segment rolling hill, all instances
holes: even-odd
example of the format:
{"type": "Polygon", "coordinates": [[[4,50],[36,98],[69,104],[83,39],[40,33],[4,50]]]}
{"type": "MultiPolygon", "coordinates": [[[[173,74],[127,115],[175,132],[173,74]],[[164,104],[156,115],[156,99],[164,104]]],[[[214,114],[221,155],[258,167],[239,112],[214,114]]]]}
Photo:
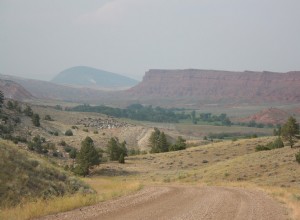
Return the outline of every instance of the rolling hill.
{"type": "Polygon", "coordinates": [[[129,88],[137,84],[138,81],[125,76],[89,67],[83,66],[75,66],[77,67],[72,67],[62,71],[54,78],[53,78],[52,82],[61,84],[81,86],[82,87],[88,87],[104,89],[122,89],[129,88]]]}
{"type": "Polygon", "coordinates": [[[26,89],[19,84],[10,80],[4,80],[0,79],[0,90],[3,91],[5,98],[13,99],[21,101],[28,99],[32,99],[33,97],[26,89]]]}

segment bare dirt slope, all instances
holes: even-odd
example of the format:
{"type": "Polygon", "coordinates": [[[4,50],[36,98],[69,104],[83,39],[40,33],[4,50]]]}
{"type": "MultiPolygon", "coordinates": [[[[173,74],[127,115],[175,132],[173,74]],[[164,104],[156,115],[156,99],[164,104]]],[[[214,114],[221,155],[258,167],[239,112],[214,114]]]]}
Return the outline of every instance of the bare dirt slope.
{"type": "Polygon", "coordinates": [[[147,187],[135,194],[110,201],[64,213],[44,217],[43,220],[59,219],[64,220],[70,219],[74,220],[79,219],[89,219],[94,220],[98,219],[113,220],[120,219],[124,220],[145,219],[184,219],[188,220],[193,219],[216,219],[229,220],[238,219],[245,220],[249,219],[276,220],[289,219],[286,210],[278,203],[274,201],[261,191],[248,190],[239,188],[225,187],[203,187],[163,186],[157,187],[147,187]]]}

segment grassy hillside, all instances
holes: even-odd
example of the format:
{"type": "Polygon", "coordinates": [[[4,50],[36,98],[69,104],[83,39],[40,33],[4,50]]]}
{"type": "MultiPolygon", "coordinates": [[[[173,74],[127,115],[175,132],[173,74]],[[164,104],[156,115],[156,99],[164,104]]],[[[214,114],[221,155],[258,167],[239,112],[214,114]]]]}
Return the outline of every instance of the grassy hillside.
{"type": "Polygon", "coordinates": [[[73,194],[79,191],[92,192],[92,191],[86,184],[64,172],[43,158],[21,149],[12,144],[2,140],[0,140],[0,185],[0,206],[5,207],[15,205],[26,201],[32,201],[39,198],[47,198],[66,195],[73,194]]]}

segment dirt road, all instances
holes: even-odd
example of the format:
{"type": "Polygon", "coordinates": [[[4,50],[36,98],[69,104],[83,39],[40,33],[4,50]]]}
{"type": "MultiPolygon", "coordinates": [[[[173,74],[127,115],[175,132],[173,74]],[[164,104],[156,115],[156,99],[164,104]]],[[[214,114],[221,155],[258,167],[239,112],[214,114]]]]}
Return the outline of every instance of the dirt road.
{"type": "Polygon", "coordinates": [[[136,194],[120,198],[112,201],[106,202],[72,211],[44,217],[43,220],[50,220],[54,219],[65,220],[69,219],[72,220],[86,219],[93,220],[132,220],[143,219],[156,220],[160,219],[171,220],[189,220],[194,219],[213,220],[217,219],[222,220],[249,220],[278,220],[289,219],[286,210],[277,202],[272,199],[261,191],[248,190],[239,188],[223,187],[178,187],[173,186],[167,187],[163,186],[161,187],[147,187],[136,194]]]}

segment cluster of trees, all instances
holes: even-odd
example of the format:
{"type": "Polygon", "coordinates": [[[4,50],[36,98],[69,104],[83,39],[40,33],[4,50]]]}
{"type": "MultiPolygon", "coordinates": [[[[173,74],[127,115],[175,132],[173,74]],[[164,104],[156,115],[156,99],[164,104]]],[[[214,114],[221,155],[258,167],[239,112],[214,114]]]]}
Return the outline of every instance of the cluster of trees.
{"type": "Polygon", "coordinates": [[[176,113],[177,109],[165,109],[160,107],[144,106],[140,104],[133,104],[129,106],[125,109],[115,108],[102,105],[100,106],[91,106],[84,104],[86,105],[81,105],[70,108],[65,109],[69,111],[92,112],[96,112],[100,113],[119,118],[127,118],[135,120],[144,121],[159,122],[172,123],[176,123],[183,119],[186,119],[190,116],[183,112],[179,113],[176,113]]]}
{"type": "MultiPolygon", "coordinates": [[[[220,123],[220,125],[227,126],[231,126],[232,124],[232,123],[228,117],[225,113],[219,114],[221,115],[214,115],[211,113],[200,113],[199,118],[196,118],[196,122],[199,121],[215,123],[220,123]]],[[[194,112],[193,110],[192,114],[194,112]]]]}
{"type": "Polygon", "coordinates": [[[154,130],[151,135],[149,139],[149,142],[151,149],[150,153],[158,153],[171,151],[175,151],[182,150],[186,149],[186,140],[184,140],[180,135],[177,139],[176,143],[174,144],[169,143],[166,136],[164,132],[161,132],[158,128],[154,128],[154,130]]]}
{"type": "MultiPolygon", "coordinates": [[[[91,137],[86,137],[81,143],[81,147],[79,151],[74,148],[69,146],[64,142],[64,147],[65,151],[69,153],[70,158],[74,158],[76,163],[75,167],[71,169],[74,173],[78,175],[85,176],[89,174],[92,167],[96,165],[99,165],[103,154],[102,150],[94,147],[94,142],[91,137]]],[[[109,140],[107,144],[107,149],[106,153],[111,161],[119,161],[119,163],[125,163],[125,157],[128,156],[128,151],[126,147],[126,143],[125,141],[121,143],[119,142],[118,138],[114,137],[109,140]]]]}
{"type": "Polygon", "coordinates": [[[204,140],[208,140],[209,138],[209,140],[218,139],[229,139],[246,138],[257,138],[257,134],[250,133],[244,134],[238,132],[236,133],[214,133],[214,134],[212,133],[208,134],[208,138],[206,135],[204,138],[204,140]]]}
{"type": "Polygon", "coordinates": [[[125,163],[125,157],[128,156],[128,151],[126,147],[126,143],[124,140],[121,144],[118,139],[119,138],[114,137],[109,140],[107,144],[107,153],[111,161],[119,161],[119,163],[125,163]]]}
{"type": "Polygon", "coordinates": [[[256,121],[252,120],[248,122],[240,122],[236,123],[237,125],[249,127],[253,127],[262,128],[267,127],[271,128],[275,126],[273,124],[269,124],[257,123],[256,121]]]}
{"type": "Polygon", "coordinates": [[[223,113],[219,115],[214,115],[211,113],[200,113],[198,117],[197,116],[195,110],[193,110],[190,116],[193,124],[196,124],[201,121],[203,122],[214,123],[219,123],[219,125],[226,126],[231,126],[232,124],[232,123],[228,117],[225,113],[223,113]]]}

